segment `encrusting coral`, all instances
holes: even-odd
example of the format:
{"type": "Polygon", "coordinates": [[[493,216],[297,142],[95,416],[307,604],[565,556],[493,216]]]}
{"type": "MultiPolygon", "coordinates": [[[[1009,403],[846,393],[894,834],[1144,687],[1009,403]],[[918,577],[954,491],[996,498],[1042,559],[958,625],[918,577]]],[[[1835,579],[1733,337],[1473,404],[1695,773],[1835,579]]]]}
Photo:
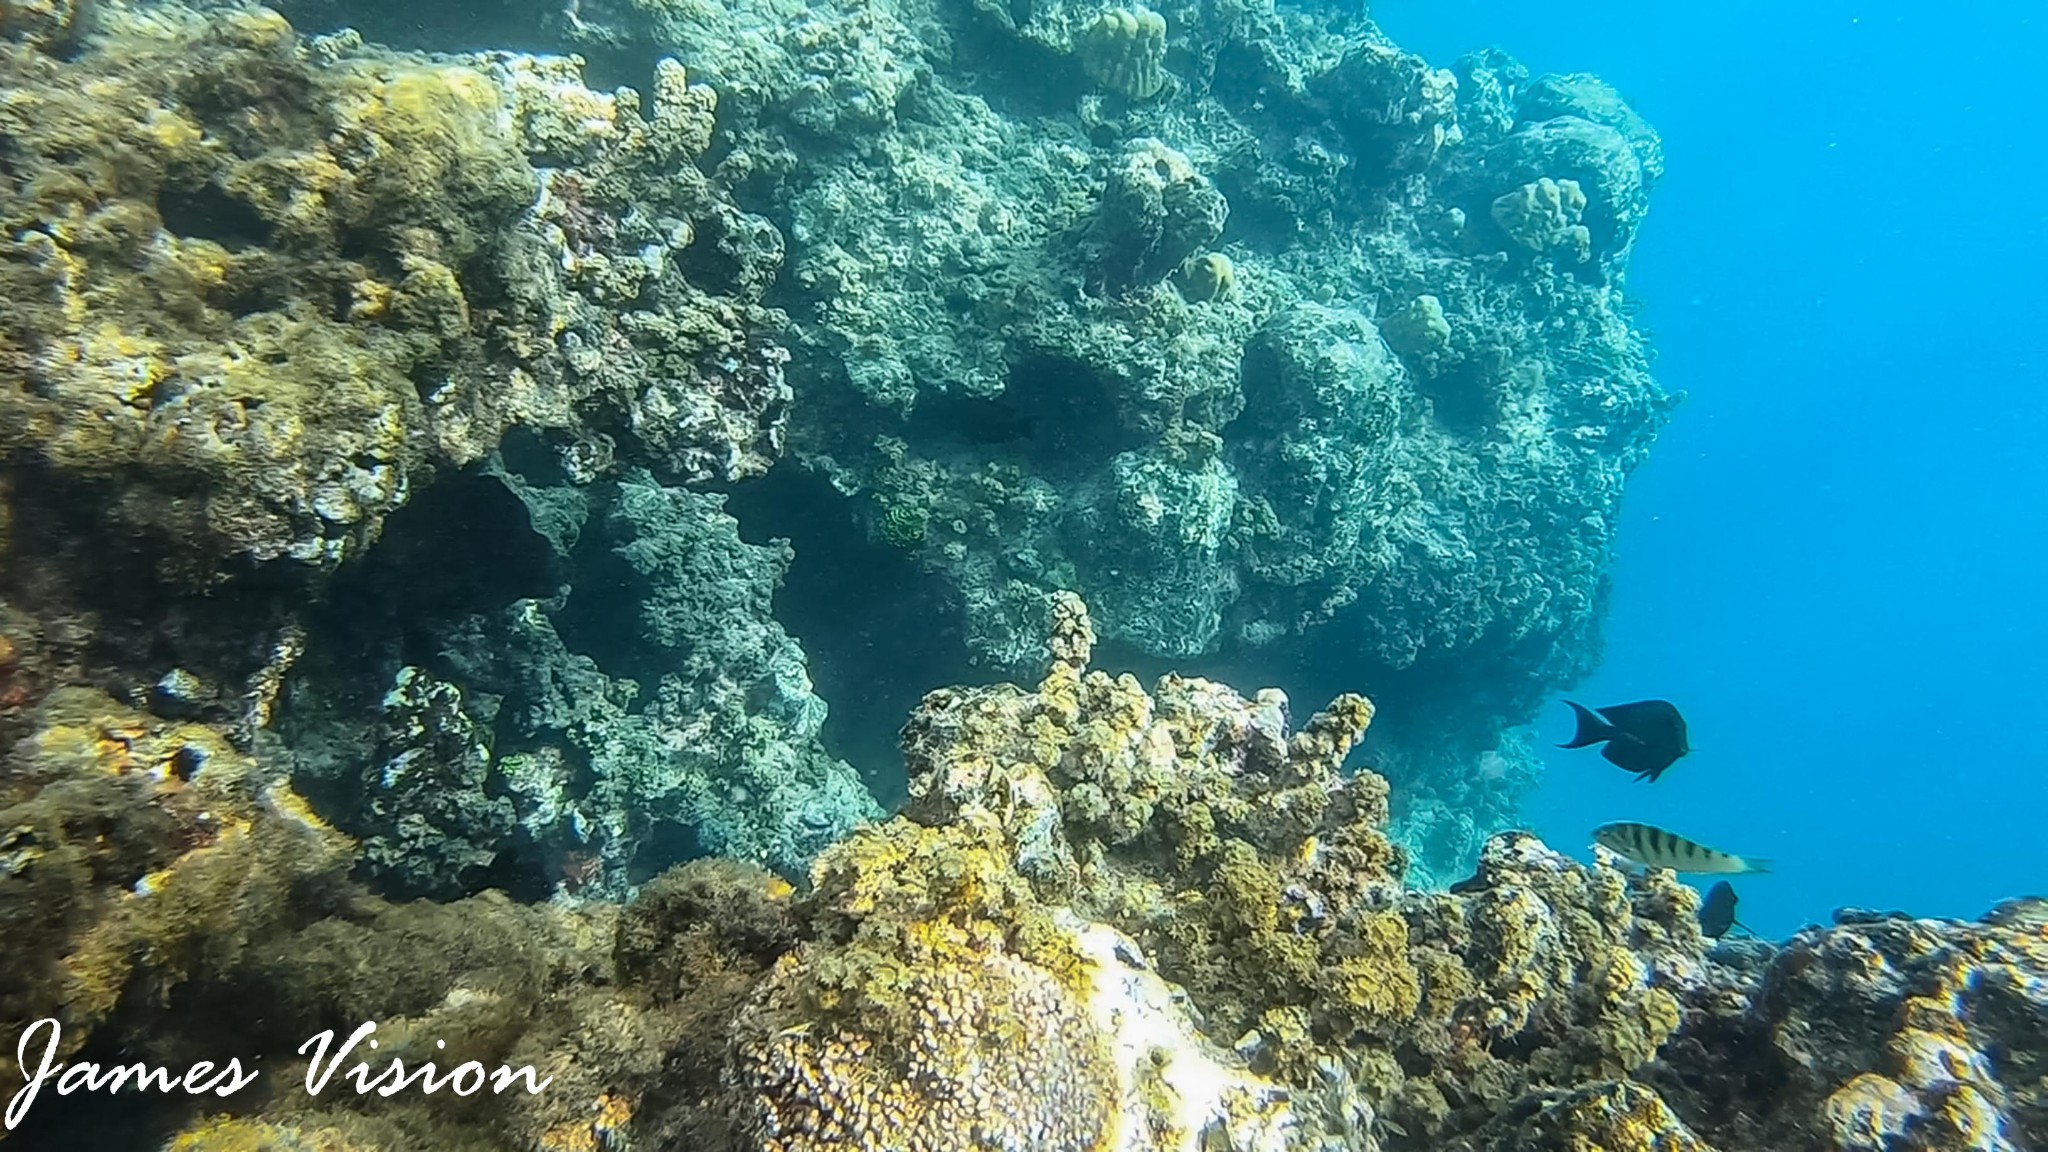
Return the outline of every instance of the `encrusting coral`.
{"type": "Polygon", "coordinates": [[[1510,238],[1527,249],[1544,255],[1562,248],[1581,262],[1591,257],[1591,234],[1580,221],[1588,201],[1574,180],[1554,181],[1545,177],[1495,199],[1491,211],[1492,218],[1510,238]]]}

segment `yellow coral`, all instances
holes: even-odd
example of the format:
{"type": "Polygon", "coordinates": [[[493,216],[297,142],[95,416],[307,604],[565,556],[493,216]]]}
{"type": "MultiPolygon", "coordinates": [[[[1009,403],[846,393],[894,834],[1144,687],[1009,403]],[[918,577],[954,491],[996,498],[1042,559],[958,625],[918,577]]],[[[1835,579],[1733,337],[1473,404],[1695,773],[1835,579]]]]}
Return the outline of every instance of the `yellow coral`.
{"type": "Polygon", "coordinates": [[[219,733],[201,725],[171,723],[132,711],[91,690],[67,686],[45,698],[35,733],[17,748],[11,789],[0,800],[42,847],[47,899],[63,904],[67,930],[33,945],[49,952],[55,984],[34,989],[22,1008],[28,1020],[64,1005],[67,1044],[82,1044],[127,994],[165,995],[203,966],[228,963],[258,927],[287,915],[294,885],[317,878],[335,879],[352,860],[353,845],[302,808],[282,785],[266,782],[262,770],[235,751],[219,733]],[[107,891],[79,874],[76,888],[63,888],[58,880],[85,860],[97,858],[101,868],[135,868],[133,884],[107,891]],[[81,822],[71,806],[106,814],[81,822]]]}
{"type": "Polygon", "coordinates": [[[1168,78],[1164,68],[1167,26],[1162,15],[1140,6],[1131,9],[1113,8],[1098,15],[1081,36],[1078,47],[1083,68],[1099,84],[1137,100],[1149,99],[1163,89],[1168,78]]]}
{"type": "Polygon", "coordinates": [[[1395,913],[1379,913],[1368,918],[1355,932],[1355,953],[1340,959],[1326,971],[1325,986],[1333,1002],[1354,1027],[1384,1034],[1413,1016],[1421,1001],[1420,981],[1409,959],[1409,935],[1405,921],[1395,913]]]}
{"type": "Polygon", "coordinates": [[[1235,266],[1225,254],[1212,252],[1201,255],[1191,260],[1182,275],[1183,290],[1188,299],[1195,301],[1212,301],[1228,297],[1235,289],[1235,266]]]}

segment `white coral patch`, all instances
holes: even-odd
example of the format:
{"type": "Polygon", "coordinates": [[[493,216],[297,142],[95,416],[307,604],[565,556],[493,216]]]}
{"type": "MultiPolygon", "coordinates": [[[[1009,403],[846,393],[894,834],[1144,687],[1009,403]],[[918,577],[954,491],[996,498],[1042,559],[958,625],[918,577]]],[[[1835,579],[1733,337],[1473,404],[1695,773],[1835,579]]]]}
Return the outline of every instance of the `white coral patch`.
{"type": "Polygon", "coordinates": [[[1238,1066],[1200,1038],[1186,1004],[1186,994],[1149,968],[1136,944],[1114,928],[1062,912],[1059,919],[1088,961],[1091,982],[1086,1005],[1110,1050],[1122,1099],[1114,1148],[1131,1152],[1190,1152],[1222,1146],[1238,1152],[1284,1152],[1294,1121],[1283,1088],[1238,1066]]]}

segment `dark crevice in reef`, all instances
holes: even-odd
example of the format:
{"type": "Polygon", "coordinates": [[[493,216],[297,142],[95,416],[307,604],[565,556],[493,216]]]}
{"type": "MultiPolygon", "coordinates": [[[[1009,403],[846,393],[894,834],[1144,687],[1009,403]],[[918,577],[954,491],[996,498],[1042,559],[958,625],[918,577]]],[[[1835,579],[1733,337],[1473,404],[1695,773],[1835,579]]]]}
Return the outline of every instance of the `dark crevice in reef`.
{"type": "MultiPolygon", "coordinates": [[[[637,681],[643,693],[635,705],[644,707],[669,666],[670,655],[663,648],[648,644],[643,636],[642,602],[647,582],[620,553],[617,540],[603,531],[585,530],[565,564],[576,574],[561,609],[552,615],[554,626],[568,650],[591,658],[608,673],[637,681]]],[[[592,487],[593,502],[588,515],[592,524],[603,524],[610,485],[592,487]]]]}
{"type": "Polygon", "coordinates": [[[166,229],[182,238],[211,240],[232,251],[271,245],[275,230],[247,201],[229,194],[210,183],[194,188],[166,188],[158,196],[158,212],[166,229]]]}
{"type": "Polygon", "coordinates": [[[905,786],[897,739],[901,726],[927,690],[938,685],[993,682],[997,678],[966,663],[958,615],[939,580],[923,571],[907,552],[871,541],[845,502],[823,478],[787,462],[760,479],[736,487],[728,505],[748,543],[761,543],[776,537],[791,540],[796,554],[775,601],[775,617],[804,649],[815,690],[830,708],[822,736],[828,751],[854,765],[885,808],[902,800],[905,786]]]}
{"type": "Polygon", "coordinates": [[[529,52],[561,51],[560,40],[525,0],[439,0],[381,8],[349,4],[334,0],[286,0],[275,5],[300,31],[315,34],[353,27],[367,40],[404,49],[444,52],[507,50],[529,52]]]}
{"type": "MultiPolygon", "coordinates": [[[[551,550],[532,526],[527,509],[496,477],[473,469],[445,472],[389,517],[377,546],[363,560],[340,569],[324,599],[304,612],[308,653],[296,668],[281,701],[276,727],[291,752],[294,785],[322,815],[359,834],[352,816],[363,811],[363,773],[379,756],[377,729],[385,695],[400,667],[416,664],[438,675],[454,674],[444,650],[447,630],[466,617],[500,611],[518,600],[553,596],[561,584],[551,550]]],[[[497,887],[522,900],[543,899],[551,886],[534,861],[509,850],[487,870],[478,887],[497,887]]]]}
{"type": "MultiPolygon", "coordinates": [[[[1088,78],[1072,55],[1052,52],[1041,45],[1003,34],[997,22],[982,18],[979,12],[963,11],[963,18],[949,19],[947,27],[951,35],[951,59],[957,91],[972,93],[1006,116],[1060,122],[1071,115],[1076,99],[1089,91],[1088,78]]],[[[1013,16],[1021,11],[1028,18],[1035,0],[1007,0],[1013,16]]],[[[907,119],[917,119],[915,102],[922,93],[913,90],[904,110],[907,119]]]]}
{"type": "Polygon", "coordinates": [[[907,438],[919,443],[955,443],[968,450],[1001,448],[1004,455],[1045,476],[1087,473],[1122,451],[1139,446],[1141,441],[1124,430],[1115,417],[1114,396],[1099,376],[1082,365],[1053,358],[1040,358],[1013,366],[1004,392],[990,398],[945,394],[920,397],[906,431],[907,438]]]}
{"type": "Polygon", "coordinates": [[[431,664],[438,659],[440,634],[449,622],[467,615],[499,609],[521,599],[553,596],[560,585],[547,542],[533,529],[527,509],[497,478],[473,470],[444,474],[391,516],[377,547],[359,564],[343,570],[318,618],[320,631],[332,631],[337,638],[395,637],[397,657],[404,663],[431,664]]]}

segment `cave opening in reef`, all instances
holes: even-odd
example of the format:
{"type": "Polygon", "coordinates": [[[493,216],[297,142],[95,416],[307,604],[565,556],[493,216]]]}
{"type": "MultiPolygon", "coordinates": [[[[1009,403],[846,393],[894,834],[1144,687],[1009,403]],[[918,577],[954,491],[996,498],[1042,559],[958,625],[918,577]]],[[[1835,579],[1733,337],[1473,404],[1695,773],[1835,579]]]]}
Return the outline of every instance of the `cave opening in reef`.
{"type": "Polygon", "coordinates": [[[924,571],[907,552],[870,539],[847,501],[823,477],[786,462],[759,479],[735,487],[727,507],[739,522],[743,539],[756,544],[778,537],[790,540],[796,553],[775,600],[774,616],[804,649],[815,690],[830,706],[822,737],[829,751],[854,765],[878,800],[889,809],[901,804],[906,785],[898,741],[899,730],[925,693],[938,686],[987,683],[998,678],[968,663],[958,611],[941,579],[924,571]]]}

